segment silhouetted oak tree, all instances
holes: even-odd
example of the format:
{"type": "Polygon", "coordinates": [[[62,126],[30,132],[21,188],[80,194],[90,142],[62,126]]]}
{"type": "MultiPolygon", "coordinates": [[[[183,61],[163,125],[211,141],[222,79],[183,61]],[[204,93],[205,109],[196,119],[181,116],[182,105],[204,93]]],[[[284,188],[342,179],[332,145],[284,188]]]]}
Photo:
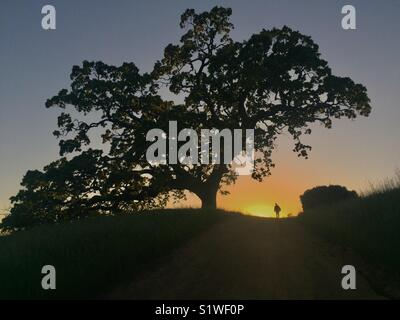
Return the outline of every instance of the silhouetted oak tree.
{"type": "MultiPolygon", "coordinates": [[[[322,60],[317,46],[311,38],[285,26],[281,29],[264,30],[241,42],[234,41],[229,35],[233,27],[230,21],[231,9],[215,7],[210,11],[197,14],[193,9],[186,10],[181,17],[180,26],[184,32],[179,43],[167,45],[162,60],[156,62],[153,71],[149,73],[141,73],[133,63],[125,63],[118,67],[99,62],[84,61],[82,66],[74,66],[71,75],[71,88],[62,90],[46,102],[47,107],[71,108],[72,112],[63,111],[58,119],[58,130],[53,133],[60,138],[60,155],[81,152],[93,144],[93,138],[97,135],[101,136],[105,151],[90,151],[92,159],[86,168],[81,168],[81,181],[74,183],[72,189],[64,191],[65,186],[59,186],[67,209],[73,211],[83,198],[86,203],[78,208],[105,208],[109,210],[122,210],[132,204],[152,200],[161,194],[162,200],[157,204],[164,205],[166,197],[182,198],[184,189],[193,192],[201,199],[203,208],[216,208],[216,195],[223,185],[234,182],[236,178],[231,165],[149,165],[145,156],[149,143],[145,139],[147,131],[153,128],[168,129],[168,120],[176,120],[179,128],[208,129],[255,129],[255,146],[258,154],[252,177],[260,181],[268,175],[273,165],[271,155],[276,138],[283,132],[288,132],[294,138],[294,150],[300,157],[306,157],[311,147],[302,142],[302,135],[312,133],[308,125],[318,122],[330,129],[334,118],[344,118],[354,119],[357,115],[368,116],[371,109],[365,86],[354,83],[350,78],[334,76],[326,61],[322,60]],[[181,105],[162,99],[166,90],[185,98],[181,105]],[[86,180],[86,170],[91,173],[86,180]]],[[[69,165],[65,159],[53,164],[58,168],[69,165]]],[[[13,199],[16,204],[27,201],[21,195],[13,199]]],[[[55,179],[53,184],[64,183],[55,179]]]]}

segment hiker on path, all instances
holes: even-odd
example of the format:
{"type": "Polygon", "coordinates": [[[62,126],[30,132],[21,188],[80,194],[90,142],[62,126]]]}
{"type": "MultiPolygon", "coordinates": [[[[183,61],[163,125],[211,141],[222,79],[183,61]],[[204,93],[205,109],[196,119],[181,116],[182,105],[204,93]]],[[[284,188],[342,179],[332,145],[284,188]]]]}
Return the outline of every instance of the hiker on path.
{"type": "Polygon", "coordinates": [[[280,218],[279,217],[281,210],[280,206],[276,203],[275,202],[274,211],[276,215],[276,218],[280,218]]]}

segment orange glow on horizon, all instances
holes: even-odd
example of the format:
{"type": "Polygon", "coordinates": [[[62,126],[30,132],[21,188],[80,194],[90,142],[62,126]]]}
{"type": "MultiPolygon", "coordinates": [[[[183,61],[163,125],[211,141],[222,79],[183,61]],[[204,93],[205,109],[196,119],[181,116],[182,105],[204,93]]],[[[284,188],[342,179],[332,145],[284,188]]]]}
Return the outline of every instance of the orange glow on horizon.
{"type": "MultiPolygon", "coordinates": [[[[261,183],[248,176],[239,176],[235,184],[221,187],[231,193],[225,196],[218,194],[217,203],[218,208],[235,211],[258,216],[275,217],[273,209],[275,201],[282,208],[281,217],[295,216],[302,211],[300,197],[306,190],[317,186],[335,184],[343,185],[349,189],[359,191],[363,189],[363,181],[367,182],[365,171],[362,163],[356,168],[347,166],[353,155],[349,153],[340,153],[339,159],[332,157],[330,139],[342,133],[341,131],[329,131],[315,128],[317,138],[323,137],[325,141],[314,140],[309,143],[314,146],[310,158],[306,160],[298,157],[293,153],[290,138],[284,135],[278,139],[280,148],[276,148],[273,158],[276,167],[272,169],[272,175],[267,177],[261,183]]],[[[193,194],[187,193],[187,200],[168,207],[200,207],[202,202],[193,194]]]]}
{"type": "MultiPolygon", "coordinates": [[[[234,211],[238,211],[246,214],[267,217],[276,217],[273,208],[275,201],[282,208],[281,217],[296,216],[302,209],[300,197],[306,190],[319,185],[339,184],[347,186],[350,189],[355,189],[351,176],[347,170],[339,170],[332,163],[329,171],[321,165],[328,159],[323,159],[321,155],[313,156],[309,160],[300,159],[292,152],[290,144],[286,136],[281,139],[281,147],[276,151],[274,162],[278,165],[272,169],[272,175],[267,177],[261,182],[256,181],[249,176],[239,176],[235,184],[228,186],[222,186],[222,190],[231,192],[225,196],[218,194],[217,199],[217,204],[218,208],[234,211]]],[[[187,200],[174,205],[170,203],[169,207],[201,207],[200,199],[195,195],[187,192],[187,200]]]]}
{"type": "MultiPolygon", "coordinates": [[[[225,186],[221,189],[231,192],[227,195],[218,194],[217,199],[217,206],[222,209],[240,212],[244,214],[262,217],[276,217],[273,208],[276,201],[282,209],[281,217],[296,216],[301,210],[301,205],[299,199],[299,195],[304,191],[301,186],[296,187],[292,186],[288,186],[278,182],[280,177],[273,178],[272,176],[267,178],[262,182],[255,181],[251,177],[243,176],[238,178],[235,184],[230,186],[225,186]]],[[[167,207],[201,207],[200,199],[194,194],[187,192],[187,200],[175,204],[171,204],[167,207]]]]}
{"type": "Polygon", "coordinates": [[[245,206],[239,211],[245,214],[250,215],[264,217],[273,217],[274,215],[273,206],[272,206],[268,204],[264,204],[254,203],[256,204],[251,204],[247,206],[245,206]]]}

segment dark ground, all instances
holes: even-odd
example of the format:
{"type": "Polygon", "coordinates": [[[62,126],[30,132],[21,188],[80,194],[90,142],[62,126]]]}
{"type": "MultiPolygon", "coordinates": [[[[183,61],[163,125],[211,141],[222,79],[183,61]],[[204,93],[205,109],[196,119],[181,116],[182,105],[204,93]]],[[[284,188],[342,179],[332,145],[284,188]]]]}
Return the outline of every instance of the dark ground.
{"type": "Polygon", "coordinates": [[[377,299],[384,298],[375,292],[361,274],[357,273],[357,289],[344,291],[341,286],[341,270],[343,265],[352,264],[357,268],[358,258],[322,240],[306,231],[301,223],[295,219],[284,219],[280,220],[238,216],[229,218],[205,231],[162,260],[157,266],[137,276],[135,280],[128,285],[119,287],[106,298],[141,299],[342,299],[377,299]]]}

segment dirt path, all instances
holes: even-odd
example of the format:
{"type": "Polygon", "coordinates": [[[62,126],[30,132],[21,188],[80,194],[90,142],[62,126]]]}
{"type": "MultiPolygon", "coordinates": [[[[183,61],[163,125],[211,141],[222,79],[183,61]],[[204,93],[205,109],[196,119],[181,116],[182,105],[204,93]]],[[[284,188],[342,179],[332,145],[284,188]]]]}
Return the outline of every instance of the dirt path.
{"type": "Polygon", "coordinates": [[[225,220],[191,241],[165,259],[157,268],[142,275],[127,287],[117,289],[110,297],[114,298],[151,299],[328,299],[381,298],[370,287],[367,282],[361,275],[357,273],[357,289],[344,291],[341,287],[341,267],[346,264],[353,264],[357,268],[356,261],[347,257],[339,250],[305,231],[299,222],[289,219],[280,220],[244,217],[233,217],[225,220]]]}

